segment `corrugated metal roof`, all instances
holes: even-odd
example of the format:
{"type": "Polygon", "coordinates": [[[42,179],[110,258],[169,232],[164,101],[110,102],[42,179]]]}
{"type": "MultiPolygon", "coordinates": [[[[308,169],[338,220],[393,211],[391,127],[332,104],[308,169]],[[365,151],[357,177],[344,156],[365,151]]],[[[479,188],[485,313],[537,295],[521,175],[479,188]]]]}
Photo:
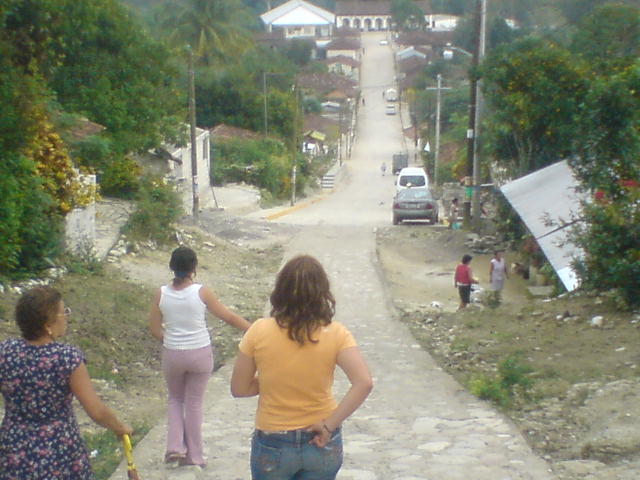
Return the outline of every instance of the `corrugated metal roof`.
{"type": "Polygon", "coordinates": [[[578,183],[575,179],[572,171],[566,161],[562,161],[503,185],[501,191],[524,222],[567,289],[571,291],[578,287],[578,278],[571,264],[575,258],[581,258],[584,252],[569,239],[568,234],[571,226],[581,221],[581,211],[580,202],[583,196],[577,189],[578,183]]]}

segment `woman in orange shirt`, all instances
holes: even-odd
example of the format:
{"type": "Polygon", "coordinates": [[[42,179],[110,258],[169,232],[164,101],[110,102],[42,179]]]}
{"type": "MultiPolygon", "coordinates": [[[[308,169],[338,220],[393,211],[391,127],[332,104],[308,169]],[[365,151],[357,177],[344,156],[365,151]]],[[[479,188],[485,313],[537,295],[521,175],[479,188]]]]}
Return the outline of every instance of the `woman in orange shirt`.
{"type": "Polygon", "coordinates": [[[253,480],[286,479],[330,480],[335,479],[343,459],[341,425],[364,401],[372,389],[372,379],[369,370],[351,333],[341,324],[332,320],[335,310],[335,300],[330,290],[329,281],[321,264],[313,257],[303,255],[291,259],[278,274],[275,287],[270,298],[272,306],[271,318],[264,318],[254,322],[241,341],[231,381],[231,392],[236,397],[259,396],[255,430],[252,441],[251,468],[253,480]],[[333,397],[332,388],[336,364],[344,371],[352,386],[339,403],[333,397]]]}

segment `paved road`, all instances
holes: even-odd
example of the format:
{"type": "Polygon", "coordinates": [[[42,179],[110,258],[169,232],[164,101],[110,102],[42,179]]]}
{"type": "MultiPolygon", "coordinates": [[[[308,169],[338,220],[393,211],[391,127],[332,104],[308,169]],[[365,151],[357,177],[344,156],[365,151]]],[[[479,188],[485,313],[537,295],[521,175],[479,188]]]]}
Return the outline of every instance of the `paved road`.
{"type": "MultiPolygon", "coordinates": [[[[381,91],[392,82],[392,58],[390,49],[378,45],[379,35],[364,36],[366,53],[362,83],[367,105],[361,109],[358,137],[344,185],[323,200],[279,218],[276,222],[302,226],[287,245],[286,257],[307,252],[320,259],[329,273],[337,302],[337,318],[352,330],[370,364],[375,380],[375,389],[363,406],[344,425],[345,463],[337,478],[341,480],[552,480],[547,464],[533,454],[515,427],[488,405],[474,398],[436,365],[431,357],[417,345],[406,328],[395,317],[380,275],[375,253],[374,228],[391,222],[389,202],[393,193],[393,177],[381,175],[379,166],[401,147],[399,117],[385,115],[381,91]]],[[[161,463],[164,451],[165,425],[156,426],[136,449],[135,456],[143,479],[192,479],[249,480],[249,446],[256,399],[233,399],[228,392],[230,366],[225,366],[215,374],[209,386],[204,430],[209,466],[202,472],[189,469],[167,470],[161,463]]],[[[338,397],[346,388],[344,376],[337,375],[338,397]]],[[[127,478],[122,467],[112,479],[127,478]]]]}

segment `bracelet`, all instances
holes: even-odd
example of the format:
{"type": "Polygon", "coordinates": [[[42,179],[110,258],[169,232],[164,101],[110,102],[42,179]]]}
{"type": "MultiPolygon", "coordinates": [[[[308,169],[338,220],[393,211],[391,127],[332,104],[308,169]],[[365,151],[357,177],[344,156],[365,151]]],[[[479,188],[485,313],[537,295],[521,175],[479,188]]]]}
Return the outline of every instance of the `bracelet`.
{"type": "Polygon", "coordinates": [[[331,434],[334,432],[330,430],[324,421],[323,420],[322,424],[325,430],[330,434],[331,434]]]}

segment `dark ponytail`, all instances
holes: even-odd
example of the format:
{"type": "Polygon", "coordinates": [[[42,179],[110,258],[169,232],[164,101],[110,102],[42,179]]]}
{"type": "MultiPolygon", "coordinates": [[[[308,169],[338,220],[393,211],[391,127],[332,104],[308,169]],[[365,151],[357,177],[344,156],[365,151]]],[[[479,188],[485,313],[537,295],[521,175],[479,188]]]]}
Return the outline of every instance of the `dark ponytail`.
{"type": "Polygon", "coordinates": [[[190,248],[182,246],[175,249],[172,253],[169,265],[170,268],[174,273],[173,285],[177,287],[186,281],[186,280],[196,269],[198,263],[196,253],[190,248]]]}

